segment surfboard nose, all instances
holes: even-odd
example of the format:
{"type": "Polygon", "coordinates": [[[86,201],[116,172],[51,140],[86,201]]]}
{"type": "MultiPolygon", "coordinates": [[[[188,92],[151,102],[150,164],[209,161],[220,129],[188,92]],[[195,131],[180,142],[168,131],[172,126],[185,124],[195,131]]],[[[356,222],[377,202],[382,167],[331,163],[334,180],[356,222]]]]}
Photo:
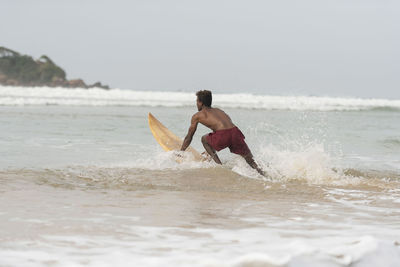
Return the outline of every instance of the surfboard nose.
{"type": "MultiPolygon", "coordinates": [[[[148,117],[149,126],[152,133],[155,139],[165,151],[178,150],[180,150],[183,141],[165,126],[158,120],[149,112],[148,117]]],[[[187,151],[191,152],[196,160],[202,160],[203,158],[196,150],[191,147],[187,147],[187,151]]]]}

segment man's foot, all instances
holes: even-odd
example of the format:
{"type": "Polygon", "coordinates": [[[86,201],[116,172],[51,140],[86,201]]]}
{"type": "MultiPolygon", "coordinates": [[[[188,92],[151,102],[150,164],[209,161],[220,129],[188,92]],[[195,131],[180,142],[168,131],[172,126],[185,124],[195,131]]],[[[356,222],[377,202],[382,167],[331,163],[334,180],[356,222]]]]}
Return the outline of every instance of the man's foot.
{"type": "Polygon", "coordinates": [[[201,153],[202,158],[203,157],[202,161],[206,161],[210,162],[212,159],[212,157],[205,151],[201,153]]]}
{"type": "Polygon", "coordinates": [[[260,174],[265,177],[267,177],[265,172],[260,168],[259,167],[255,161],[254,160],[252,153],[251,152],[245,156],[243,156],[243,157],[250,166],[254,169],[260,174]]]}

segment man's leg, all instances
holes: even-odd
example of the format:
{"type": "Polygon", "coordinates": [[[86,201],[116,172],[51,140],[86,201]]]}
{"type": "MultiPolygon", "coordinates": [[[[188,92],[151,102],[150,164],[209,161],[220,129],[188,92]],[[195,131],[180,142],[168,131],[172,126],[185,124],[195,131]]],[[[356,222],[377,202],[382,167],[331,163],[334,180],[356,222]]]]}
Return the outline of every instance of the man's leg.
{"type": "Polygon", "coordinates": [[[242,154],[242,156],[246,161],[252,168],[257,170],[257,172],[264,176],[266,176],[265,172],[260,168],[259,167],[255,161],[254,160],[253,156],[251,152],[248,153],[248,154],[244,156],[242,154]]]}
{"type": "Polygon", "coordinates": [[[214,148],[213,149],[209,143],[208,145],[207,139],[207,135],[203,135],[205,136],[202,136],[201,140],[204,147],[207,152],[213,159],[217,164],[222,164],[214,148]]]}

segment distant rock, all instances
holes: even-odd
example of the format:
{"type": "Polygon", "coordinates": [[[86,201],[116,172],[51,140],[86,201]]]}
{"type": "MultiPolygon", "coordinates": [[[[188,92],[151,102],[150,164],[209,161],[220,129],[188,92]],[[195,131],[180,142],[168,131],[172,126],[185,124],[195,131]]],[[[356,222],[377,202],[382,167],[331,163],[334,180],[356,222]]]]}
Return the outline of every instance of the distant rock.
{"type": "Polygon", "coordinates": [[[88,86],[90,88],[96,87],[106,89],[107,89],[108,91],[109,87],[108,85],[104,85],[100,82],[97,82],[93,84],[88,86]]]}
{"type": "Polygon", "coordinates": [[[105,89],[109,89],[109,86],[97,82],[91,85],[87,85],[82,79],[67,80],[65,71],[54,63],[50,58],[45,55],[41,56],[39,59],[35,60],[30,56],[24,55],[10,49],[4,47],[0,47],[0,85],[17,86],[28,86],[32,87],[39,86],[57,87],[76,88],[91,88],[96,87],[105,89]]]}

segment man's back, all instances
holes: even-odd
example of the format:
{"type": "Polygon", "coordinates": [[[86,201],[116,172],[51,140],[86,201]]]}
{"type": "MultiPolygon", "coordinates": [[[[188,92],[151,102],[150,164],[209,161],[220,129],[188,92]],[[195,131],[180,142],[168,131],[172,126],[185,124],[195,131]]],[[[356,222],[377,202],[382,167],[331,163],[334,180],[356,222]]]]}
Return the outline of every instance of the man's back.
{"type": "Polygon", "coordinates": [[[228,129],[235,127],[230,118],[225,112],[217,108],[213,108],[209,107],[210,108],[204,108],[196,114],[198,117],[200,123],[213,130],[214,132],[219,130],[228,129]]]}

